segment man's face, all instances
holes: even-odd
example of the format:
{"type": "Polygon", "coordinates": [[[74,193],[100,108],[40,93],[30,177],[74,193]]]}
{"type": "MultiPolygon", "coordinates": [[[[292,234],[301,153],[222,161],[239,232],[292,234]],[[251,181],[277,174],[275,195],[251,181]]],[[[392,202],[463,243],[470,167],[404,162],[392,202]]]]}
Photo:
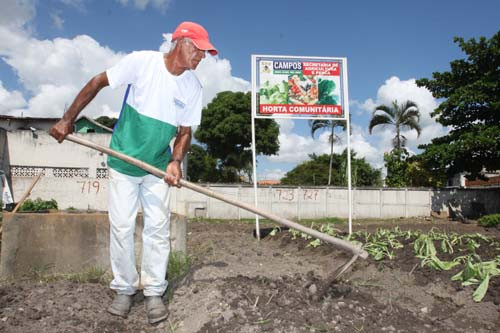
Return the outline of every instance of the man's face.
{"type": "Polygon", "coordinates": [[[181,46],[180,59],[183,64],[185,68],[193,70],[197,68],[198,65],[205,56],[205,51],[197,48],[191,40],[187,39],[180,40],[181,46]]]}

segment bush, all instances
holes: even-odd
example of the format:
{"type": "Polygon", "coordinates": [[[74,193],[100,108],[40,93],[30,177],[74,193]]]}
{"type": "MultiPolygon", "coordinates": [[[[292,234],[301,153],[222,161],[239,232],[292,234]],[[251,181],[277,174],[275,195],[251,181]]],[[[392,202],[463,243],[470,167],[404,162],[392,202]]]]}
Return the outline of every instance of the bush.
{"type": "Polygon", "coordinates": [[[58,207],[57,202],[53,199],[47,201],[40,199],[42,198],[38,198],[34,200],[28,199],[23,203],[19,209],[20,212],[31,212],[46,211],[52,209],[58,209],[58,207]]]}
{"type": "Polygon", "coordinates": [[[478,224],[484,227],[498,227],[500,224],[500,214],[489,214],[491,215],[486,215],[482,217],[478,220],[478,224]]]}

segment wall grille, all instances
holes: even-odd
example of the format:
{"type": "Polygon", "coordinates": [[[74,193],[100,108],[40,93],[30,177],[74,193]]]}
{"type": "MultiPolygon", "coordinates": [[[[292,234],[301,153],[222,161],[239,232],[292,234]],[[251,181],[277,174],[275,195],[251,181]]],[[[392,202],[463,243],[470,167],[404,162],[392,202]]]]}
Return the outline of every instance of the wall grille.
{"type": "Polygon", "coordinates": [[[10,166],[10,173],[12,177],[33,177],[37,175],[42,172],[44,176],[54,177],[59,178],[89,178],[89,168],[69,168],[47,167],[18,166],[10,166]]]}
{"type": "Polygon", "coordinates": [[[96,178],[99,179],[105,179],[109,178],[108,169],[106,168],[97,168],[96,171],[96,178]]]}
{"type": "Polygon", "coordinates": [[[45,175],[47,174],[46,169],[46,168],[37,167],[21,166],[11,166],[10,169],[10,175],[14,177],[32,177],[36,176],[41,172],[45,175]]]}

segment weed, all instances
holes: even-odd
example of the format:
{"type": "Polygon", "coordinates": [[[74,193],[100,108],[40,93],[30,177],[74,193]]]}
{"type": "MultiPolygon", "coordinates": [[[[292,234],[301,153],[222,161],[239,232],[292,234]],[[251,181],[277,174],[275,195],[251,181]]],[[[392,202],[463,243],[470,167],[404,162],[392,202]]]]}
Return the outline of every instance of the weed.
{"type": "Polygon", "coordinates": [[[486,215],[482,217],[478,220],[478,224],[484,227],[496,227],[500,226],[500,214],[489,214],[491,215],[486,215]]]}
{"type": "Polygon", "coordinates": [[[168,278],[171,282],[175,282],[181,280],[188,273],[191,266],[192,261],[190,257],[182,252],[178,251],[171,251],[170,255],[167,272],[168,272],[168,278]]]}
{"type": "Polygon", "coordinates": [[[167,271],[167,279],[169,283],[169,287],[166,293],[166,299],[171,300],[174,292],[178,285],[182,284],[183,279],[187,276],[189,272],[192,265],[192,258],[180,251],[171,251],[167,271]]]}
{"type": "Polygon", "coordinates": [[[58,209],[58,205],[56,201],[54,199],[48,200],[43,200],[40,198],[38,198],[34,200],[28,199],[20,206],[19,211],[20,212],[34,212],[45,211],[51,209],[58,209]]]}
{"type": "Polygon", "coordinates": [[[78,283],[94,283],[107,284],[111,281],[111,277],[107,274],[105,269],[96,266],[92,266],[83,271],[79,272],[71,273],[50,273],[49,271],[53,269],[53,264],[48,264],[41,266],[33,267],[30,273],[27,278],[31,280],[35,280],[41,283],[47,283],[64,280],[67,281],[72,281],[78,283]]]}

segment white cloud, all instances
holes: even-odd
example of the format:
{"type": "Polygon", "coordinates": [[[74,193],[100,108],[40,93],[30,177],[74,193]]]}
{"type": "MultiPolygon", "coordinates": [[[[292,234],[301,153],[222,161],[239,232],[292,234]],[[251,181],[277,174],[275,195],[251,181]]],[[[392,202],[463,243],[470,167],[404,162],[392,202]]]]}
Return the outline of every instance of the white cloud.
{"type": "Polygon", "coordinates": [[[277,168],[273,168],[275,169],[266,169],[258,173],[258,179],[261,180],[279,180],[285,176],[286,172],[281,169],[277,168]]]}
{"type": "Polygon", "coordinates": [[[43,84],[83,86],[93,75],[101,72],[118,61],[124,55],[115,52],[101,45],[89,36],[83,35],[77,36],[73,39],[57,38],[53,40],[40,40],[19,34],[14,36],[4,36],[0,29],[0,53],[4,58],[5,62],[11,66],[17,73],[22,84],[33,93],[38,93],[43,84]]]}
{"type": "Polygon", "coordinates": [[[232,76],[231,71],[231,65],[229,60],[211,56],[207,56],[199,65],[195,72],[204,88],[203,93],[203,101],[204,105],[211,101],[215,97],[218,92],[225,91],[248,91],[252,88],[250,82],[240,78],[232,76]]]}
{"type": "MultiPolygon", "coordinates": [[[[287,120],[285,127],[281,127],[279,138],[280,144],[280,150],[278,155],[265,157],[269,162],[298,164],[310,159],[309,155],[314,153],[318,155],[325,154],[330,154],[329,131],[323,131],[313,139],[311,136],[302,136],[292,132],[293,127],[288,123],[292,120],[287,120]]],[[[351,124],[352,129],[351,142],[351,149],[355,151],[357,158],[365,158],[367,162],[376,168],[383,168],[383,153],[386,149],[390,150],[391,146],[374,146],[368,140],[368,133],[355,124],[351,124]]],[[[336,133],[340,138],[340,142],[334,144],[333,148],[333,152],[340,155],[347,147],[347,139],[346,132],[336,128],[336,133]]],[[[283,120],[279,120],[280,126],[283,120]]]]}
{"type": "Polygon", "coordinates": [[[0,82],[0,114],[6,114],[11,115],[12,110],[16,110],[25,107],[27,103],[20,91],[9,91],[4,88],[1,80],[0,82]]]}
{"type": "Polygon", "coordinates": [[[283,133],[291,133],[295,125],[294,121],[291,119],[281,118],[283,119],[276,119],[276,121],[278,124],[280,128],[280,132],[283,133]]]}
{"type": "MultiPolygon", "coordinates": [[[[205,59],[201,62],[195,72],[203,87],[203,104],[204,106],[210,102],[216,95],[218,93],[222,91],[248,91],[252,88],[250,82],[240,78],[232,76],[231,71],[231,65],[229,60],[225,59],[221,59],[217,56],[207,55],[205,59]]],[[[164,42],[160,47],[160,51],[167,52],[170,50],[172,33],[163,34],[164,42]]]]}
{"type": "MultiPolygon", "coordinates": [[[[356,158],[365,158],[367,162],[371,164],[374,168],[382,168],[384,163],[383,160],[383,153],[386,149],[390,149],[390,147],[379,146],[377,147],[372,145],[367,139],[368,133],[358,126],[354,124],[351,124],[352,129],[351,144],[352,149],[356,152],[356,158]]],[[[346,142],[344,146],[343,144],[342,150],[348,147],[346,142]]]]}
{"type": "Polygon", "coordinates": [[[39,93],[29,100],[28,110],[24,114],[25,116],[34,117],[47,117],[48,115],[52,117],[62,117],[66,104],[73,99],[78,91],[74,88],[67,85],[65,86],[59,86],[48,84],[44,84],[39,87],[39,93]]]}
{"type": "Polygon", "coordinates": [[[62,3],[68,6],[72,6],[76,8],[82,8],[84,5],[84,0],[58,0],[62,3]]]}
{"type": "MultiPolygon", "coordinates": [[[[27,103],[20,92],[4,92],[16,97],[14,104],[3,104],[4,108],[0,112],[18,116],[45,117],[60,117],[65,108],[72,102],[78,92],[92,77],[117,63],[125,55],[100,44],[90,36],[84,35],[77,36],[72,39],[58,38],[51,40],[45,40],[34,38],[30,31],[22,28],[31,19],[34,12],[28,11],[26,7],[12,6],[11,13],[16,12],[22,19],[12,21],[14,25],[4,24],[0,26],[0,57],[13,69],[24,89],[30,97],[27,103]]],[[[230,62],[226,59],[209,56],[200,63],[196,73],[204,87],[204,106],[219,92],[225,90],[238,91],[248,91],[251,85],[248,81],[232,76],[230,62]]],[[[85,115],[95,117],[102,115],[117,116],[120,108],[123,96],[123,89],[112,90],[108,88],[102,90],[92,102],[84,110],[85,115]]],[[[168,50],[168,42],[160,48],[168,50]]],[[[81,1],[72,1],[80,5],[81,1]]]]}
{"type": "Polygon", "coordinates": [[[173,0],[115,0],[124,6],[130,5],[129,4],[138,9],[143,10],[148,6],[150,5],[154,8],[160,10],[161,12],[165,12],[168,7],[172,1],[173,0]]]}
{"type": "MultiPolygon", "coordinates": [[[[401,80],[397,77],[390,77],[378,90],[376,100],[368,99],[362,103],[362,108],[371,114],[377,105],[391,105],[395,99],[400,103],[410,100],[417,104],[421,115],[420,124],[422,132],[418,139],[416,131],[405,131],[402,133],[408,140],[407,145],[410,150],[416,151],[418,145],[430,142],[430,140],[436,137],[445,135],[449,130],[435,121],[430,115],[437,107],[438,103],[429,90],[423,87],[417,87],[415,79],[401,80]]],[[[390,143],[395,134],[393,128],[388,127],[378,129],[374,127],[373,134],[379,138],[382,146],[387,147],[391,147],[390,143]]]]}
{"type": "MultiPolygon", "coordinates": [[[[32,37],[30,31],[22,28],[32,17],[30,13],[34,13],[34,7],[22,7],[12,7],[17,9],[18,20],[14,20],[15,25],[6,23],[0,25],[0,57],[11,67],[18,77],[19,81],[31,97],[29,101],[22,103],[18,101],[24,100],[20,92],[14,92],[18,102],[14,105],[2,103],[3,108],[0,112],[18,116],[45,117],[60,117],[66,106],[71,103],[76,94],[91,77],[117,62],[123,55],[101,45],[89,36],[78,36],[72,39],[57,38],[53,40],[40,40],[32,37]]],[[[95,116],[119,107],[122,93],[117,91],[106,91],[99,95],[84,111],[86,115],[95,116]]]]}
{"type": "MultiPolygon", "coordinates": [[[[309,159],[309,155],[314,153],[317,154],[322,154],[329,153],[330,149],[330,145],[328,141],[328,133],[324,132],[322,133],[314,139],[310,136],[302,136],[291,131],[293,127],[288,123],[285,122],[285,128],[281,127],[280,133],[278,137],[280,144],[280,149],[277,155],[265,157],[271,162],[286,163],[292,163],[297,164],[309,159]]],[[[282,119],[279,123],[283,123],[282,119]]]]}
{"type": "Polygon", "coordinates": [[[36,11],[35,6],[35,0],[7,0],[2,2],[1,8],[2,12],[0,16],[0,26],[6,27],[10,29],[20,29],[35,16],[36,11]]]}
{"type": "Polygon", "coordinates": [[[60,11],[56,11],[52,13],[51,13],[50,17],[51,17],[52,22],[55,27],[61,30],[62,29],[63,29],[64,24],[64,20],[62,19],[60,15],[60,11]]]}
{"type": "MultiPolygon", "coordinates": [[[[24,116],[41,117],[60,117],[65,107],[70,104],[78,92],[90,78],[116,63],[123,55],[101,45],[91,37],[83,35],[71,39],[59,38],[52,40],[41,40],[31,37],[26,31],[16,31],[0,26],[0,55],[5,62],[12,67],[22,85],[32,96],[26,109],[17,111],[17,116],[22,112],[24,116]]],[[[98,116],[111,109],[118,110],[120,106],[122,92],[106,89],[85,109],[84,114],[90,116],[98,116]]]]}

